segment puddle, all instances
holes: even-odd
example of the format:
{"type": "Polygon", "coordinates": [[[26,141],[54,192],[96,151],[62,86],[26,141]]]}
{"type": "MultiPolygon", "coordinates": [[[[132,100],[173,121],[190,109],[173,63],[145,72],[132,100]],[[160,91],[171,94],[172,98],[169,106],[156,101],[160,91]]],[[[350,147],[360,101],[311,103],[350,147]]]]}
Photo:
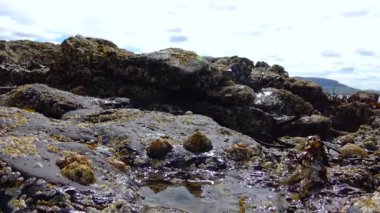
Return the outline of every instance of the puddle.
{"type": "Polygon", "coordinates": [[[158,183],[161,190],[157,190],[157,187],[151,183],[149,186],[140,187],[140,194],[145,197],[145,203],[151,207],[162,207],[171,208],[188,212],[200,213],[221,212],[286,212],[287,203],[284,198],[280,193],[276,192],[269,188],[257,186],[250,186],[243,181],[230,176],[227,176],[223,179],[218,180],[213,184],[202,182],[196,182],[192,181],[190,185],[188,181],[181,183],[183,184],[168,185],[162,188],[163,182],[158,183]]]}

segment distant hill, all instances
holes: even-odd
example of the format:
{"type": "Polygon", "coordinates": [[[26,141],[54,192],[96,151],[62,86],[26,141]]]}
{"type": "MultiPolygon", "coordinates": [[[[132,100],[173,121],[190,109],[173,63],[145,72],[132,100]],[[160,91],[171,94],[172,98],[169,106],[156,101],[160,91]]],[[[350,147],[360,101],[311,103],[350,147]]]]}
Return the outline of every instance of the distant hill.
{"type": "MultiPolygon", "coordinates": [[[[325,78],[313,77],[299,77],[297,76],[293,78],[302,80],[306,80],[311,81],[315,83],[320,85],[324,91],[328,93],[339,94],[351,94],[361,90],[354,88],[350,87],[344,84],[342,84],[335,80],[325,78]]],[[[375,92],[380,94],[380,91],[372,90],[367,90],[370,92],[375,92]]]]}

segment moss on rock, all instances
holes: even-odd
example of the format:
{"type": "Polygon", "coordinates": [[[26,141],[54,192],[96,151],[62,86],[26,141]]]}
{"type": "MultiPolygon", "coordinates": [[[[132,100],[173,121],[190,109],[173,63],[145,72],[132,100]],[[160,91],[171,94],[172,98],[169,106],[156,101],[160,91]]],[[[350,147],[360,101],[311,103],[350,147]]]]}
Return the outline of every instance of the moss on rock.
{"type": "Polygon", "coordinates": [[[94,169],[90,161],[86,156],[74,153],[70,153],[64,158],[59,159],[55,162],[61,169],[61,174],[65,177],[75,182],[79,183],[83,185],[88,185],[96,182],[96,178],[94,169]]]}

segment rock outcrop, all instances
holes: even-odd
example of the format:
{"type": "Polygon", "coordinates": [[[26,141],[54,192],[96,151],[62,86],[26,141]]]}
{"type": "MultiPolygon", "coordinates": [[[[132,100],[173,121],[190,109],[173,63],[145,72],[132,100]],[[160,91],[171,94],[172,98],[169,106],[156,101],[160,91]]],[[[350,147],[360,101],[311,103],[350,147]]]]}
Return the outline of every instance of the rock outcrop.
{"type": "Polygon", "coordinates": [[[144,54],[136,54],[119,48],[108,40],[75,36],[67,39],[60,45],[27,41],[0,41],[0,201],[0,211],[45,212],[63,211],[104,212],[148,212],[177,210],[207,212],[218,209],[222,211],[267,210],[276,206],[278,211],[287,210],[294,211],[296,207],[309,212],[325,205],[324,210],[341,211],[340,207],[329,204],[331,200],[343,203],[355,203],[355,197],[367,195],[379,189],[379,121],[378,104],[373,101],[376,97],[358,94],[351,100],[339,100],[326,96],[320,87],[310,82],[293,79],[283,67],[235,56],[218,58],[200,56],[193,52],[175,48],[171,48],[144,54]],[[194,205],[173,202],[168,194],[183,193],[176,188],[192,193],[187,201],[194,205]],[[271,197],[283,197],[264,204],[255,189],[271,197]],[[202,195],[209,199],[208,204],[197,198],[202,195]],[[276,194],[268,188],[276,188],[282,195],[276,194]],[[220,194],[220,191],[229,191],[231,195],[220,194]],[[241,198],[241,194],[247,194],[250,199],[241,198]],[[357,172],[344,171],[345,167],[357,172]],[[238,200],[239,205],[230,206],[238,200]]]}

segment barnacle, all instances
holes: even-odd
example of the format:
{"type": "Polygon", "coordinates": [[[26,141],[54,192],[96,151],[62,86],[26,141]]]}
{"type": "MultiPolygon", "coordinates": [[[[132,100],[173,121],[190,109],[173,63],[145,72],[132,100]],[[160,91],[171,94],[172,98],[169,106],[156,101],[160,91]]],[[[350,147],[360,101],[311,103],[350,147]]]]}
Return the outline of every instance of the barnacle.
{"type": "Polygon", "coordinates": [[[185,140],[183,145],[185,149],[186,149],[194,153],[201,153],[210,151],[213,147],[212,143],[202,132],[198,131],[196,131],[185,140]]]}
{"type": "Polygon", "coordinates": [[[150,143],[147,149],[147,154],[150,158],[154,158],[158,159],[163,158],[173,149],[172,145],[166,140],[164,139],[157,139],[150,143]]]}

